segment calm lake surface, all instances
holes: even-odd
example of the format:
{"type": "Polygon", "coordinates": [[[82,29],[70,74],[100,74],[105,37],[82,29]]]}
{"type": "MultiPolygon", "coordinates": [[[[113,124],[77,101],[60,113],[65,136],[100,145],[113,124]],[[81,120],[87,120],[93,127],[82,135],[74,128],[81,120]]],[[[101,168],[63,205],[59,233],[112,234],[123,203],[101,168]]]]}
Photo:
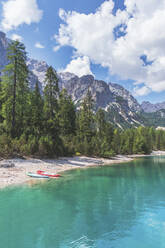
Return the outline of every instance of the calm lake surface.
{"type": "Polygon", "coordinates": [[[78,169],[70,172],[64,173],[64,177],[58,180],[52,180],[30,187],[9,188],[0,191],[0,247],[5,248],[85,248],[91,247],[106,248],[165,248],[165,157],[147,157],[149,158],[139,159],[133,162],[118,165],[95,168],[91,168],[83,170],[78,169]]]}

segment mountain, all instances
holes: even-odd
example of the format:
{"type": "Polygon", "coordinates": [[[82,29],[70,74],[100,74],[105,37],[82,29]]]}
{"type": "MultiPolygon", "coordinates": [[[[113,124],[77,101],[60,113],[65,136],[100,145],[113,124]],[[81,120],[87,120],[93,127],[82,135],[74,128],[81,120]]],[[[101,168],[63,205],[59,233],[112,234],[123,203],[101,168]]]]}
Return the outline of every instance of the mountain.
{"type": "MultiPolygon", "coordinates": [[[[80,77],[68,72],[63,73],[58,73],[59,79],[59,87],[67,89],[69,95],[70,95],[77,106],[78,107],[83,98],[86,96],[88,89],[90,89],[95,103],[95,109],[101,108],[105,110],[107,115],[108,119],[117,126],[122,127],[143,124],[137,115],[137,112],[140,112],[142,110],[140,105],[132,95],[125,89],[121,86],[116,84],[109,83],[109,84],[101,80],[97,80],[91,75],[87,75],[80,77]]],[[[30,73],[29,77],[30,79],[30,87],[33,89],[37,80],[39,81],[39,86],[42,92],[45,86],[44,77],[45,79],[45,73],[48,67],[47,63],[43,61],[38,61],[34,59],[28,58],[27,63],[30,73]]],[[[6,35],[0,31],[0,54],[3,54],[0,57],[0,70],[7,64],[6,51],[7,47],[10,40],[6,38],[6,35]]]]}
{"type": "MultiPolygon", "coordinates": [[[[79,106],[81,102],[87,94],[88,89],[90,90],[94,100],[95,104],[95,109],[101,108],[105,110],[108,120],[120,128],[122,128],[134,126],[143,125],[143,122],[137,113],[143,111],[140,105],[134,97],[130,93],[130,92],[125,89],[121,86],[117,84],[110,83],[108,84],[101,80],[97,80],[91,75],[87,75],[79,77],[72,73],[67,72],[61,73],[58,73],[59,81],[59,85],[60,89],[66,88],[68,93],[72,98],[77,107],[79,106]]],[[[46,71],[49,66],[44,62],[40,62],[36,60],[32,59],[28,59],[28,65],[30,70],[32,74],[31,83],[31,87],[33,88],[37,77],[40,83],[40,87],[43,91],[45,84],[44,80],[46,71]]]]}
{"type": "Polygon", "coordinates": [[[130,93],[130,92],[120,85],[118,84],[113,83],[109,83],[109,87],[110,89],[115,95],[120,97],[121,95],[128,103],[128,105],[131,110],[135,112],[141,112],[142,110],[142,109],[140,105],[137,101],[130,93]]]}
{"type": "Polygon", "coordinates": [[[165,102],[153,104],[148,101],[144,101],[143,103],[142,101],[141,108],[145,111],[143,112],[149,113],[156,112],[160,110],[165,109],[165,102]]]}
{"type": "MultiPolygon", "coordinates": [[[[131,94],[131,93],[118,84],[103,82],[105,81],[95,79],[92,75],[86,75],[79,77],[71,73],[67,72],[58,72],[59,81],[59,85],[60,89],[65,88],[67,89],[68,93],[72,98],[78,108],[83,99],[86,95],[88,90],[90,90],[92,94],[95,104],[95,110],[101,108],[105,110],[106,116],[108,120],[116,126],[122,128],[143,125],[147,125],[147,120],[143,111],[143,105],[141,106],[137,101],[131,94]]],[[[30,82],[30,86],[33,90],[35,84],[37,80],[42,93],[45,86],[45,74],[49,65],[46,62],[28,58],[27,63],[30,72],[29,77],[30,82]]],[[[6,53],[9,42],[10,41],[3,32],[0,32],[0,70],[2,70],[7,63],[6,53]]],[[[165,126],[165,121],[161,124],[165,126]]]]}
{"type": "Polygon", "coordinates": [[[6,52],[8,45],[9,40],[7,39],[5,33],[1,32],[0,33],[0,71],[7,63],[6,52]]]}
{"type": "Polygon", "coordinates": [[[88,75],[80,77],[70,73],[59,73],[60,83],[59,81],[60,88],[66,88],[69,94],[72,98],[76,105],[79,106],[80,103],[86,95],[89,88],[94,99],[95,105],[95,109],[101,108],[105,110],[108,120],[120,128],[131,127],[132,125],[137,126],[143,124],[137,113],[141,111],[141,107],[139,103],[133,97],[130,93],[121,86],[114,84],[108,84],[101,80],[96,80],[92,75],[88,75]]]}
{"type": "MultiPolygon", "coordinates": [[[[77,104],[84,98],[86,94],[88,89],[90,89],[96,104],[96,109],[100,107],[106,110],[108,109],[110,103],[117,103],[118,96],[122,98],[127,101],[129,109],[134,112],[141,112],[142,108],[135,98],[130,94],[130,92],[125,89],[121,86],[117,84],[110,83],[108,84],[101,80],[95,80],[92,75],[86,75],[79,78],[79,77],[72,73],[66,72],[62,73],[58,73],[59,79],[59,85],[61,89],[66,87],[68,94],[72,96],[73,101],[77,104]]],[[[43,61],[39,61],[32,59],[28,59],[28,65],[29,69],[32,73],[31,86],[33,87],[37,77],[42,89],[44,89],[45,84],[44,80],[46,71],[49,66],[43,61]]]]}
{"type": "Polygon", "coordinates": [[[39,87],[41,91],[42,92],[45,86],[45,74],[48,68],[48,66],[46,62],[44,61],[36,61],[38,60],[28,58],[27,60],[27,64],[30,72],[29,78],[30,76],[30,87],[33,89],[36,83],[37,80],[39,84],[39,87]]]}
{"type": "Polygon", "coordinates": [[[147,112],[142,112],[140,115],[141,119],[142,119],[145,126],[153,126],[157,128],[158,127],[165,127],[165,109],[160,110],[155,112],[145,113],[147,112]]]}

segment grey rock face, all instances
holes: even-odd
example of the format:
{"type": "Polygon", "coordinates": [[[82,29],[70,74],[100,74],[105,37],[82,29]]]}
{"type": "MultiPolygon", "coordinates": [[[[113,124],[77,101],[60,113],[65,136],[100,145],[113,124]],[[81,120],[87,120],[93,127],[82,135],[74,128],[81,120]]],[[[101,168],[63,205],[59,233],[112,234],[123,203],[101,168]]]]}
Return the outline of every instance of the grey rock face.
{"type": "Polygon", "coordinates": [[[144,112],[149,113],[156,112],[162,109],[165,109],[165,102],[153,104],[148,101],[143,101],[145,102],[142,102],[141,106],[144,111],[144,112]]]}
{"type": "MultiPolygon", "coordinates": [[[[27,64],[29,69],[35,77],[34,79],[36,79],[37,78],[40,83],[42,87],[43,89],[45,85],[45,74],[48,68],[48,66],[46,62],[44,61],[36,61],[38,60],[28,58],[27,64]]],[[[32,81],[31,83],[32,87],[34,83],[32,81]]]]}
{"type": "Polygon", "coordinates": [[[59,80],[60,78],[62,82],[65,83],[66,83],[73,78],[77,76],[76,75],[72,73],[68,72],[64,72],[66,73],[58,73],[59,77],[59,80]]]}
{"type": "Polygon", "coordinates": [[[107,113],[109,121],[113,123],[117,126],[121,128],[125,127],[143,125],[142,120],[138,117],[137,113],[142,111],[141,107],[138,103],[129,92],[122,87],[116,84],[107,84],[106,82],[99,80],[95,80],[93,76],[89,75],[84,76],[79,78],[73,74],[69,75],[69,79],[66,81],[67,75],[64,73],[60,73],[59,77],[60,81],[59,85],[61,89],[66,88],[68,93],[72,98],[76,105],[79,106],[79,103],[83,100],[86,95],[88,90],[90,90],[94,101],[96,110],[100,108],[104,109],[107,113]],[[65,78],[65,80],[62,79],[65,78]]]}
{"type": "Polygon", "coordinates": [[[112,92],[117,96],[122,96],[128,103],[129,108],[133,111],[137,112],[141,112],[142,110],[142,109],[140,105],[135,98],[131,95],[129,91],[128,91],[120,85],[112,83],[109,83],[109,87],[112,92]]]}
{"type": "Polygon", "coordinates": [[[30,87],[33,89],[35,86],[37,80],[39,84],[39,87],[41,91],[42,92],[45,86],[45,74],[48,68],[48,64],[47,66],[46,62],[42,61],[36,61],[38,60],[28,58],[27,63],[30,73],[29,75],[30,87]]]}
{"type": "Polygon", "coordinates": [[[89,75],[84,76],[80,77],[80,78],[72,74],[72,77],[67,81],[68,80],[63,81],[63,78],[65,78],[65,73],[61,73],[59,74],[60,78],[60,84],[59,82],[60,88],[66,88],[68,92],[69,96],[70,94],[73,100],[76,104],[82,101],[86,95],[88,90],[90,90],[94,100],[96,104],[96,108],[102,107],[100,108],[106,108],[108,104],[114,100],[114,97],[107,84],[103,81],[95,80],[93,76],[89,75]]]}
{"type": "Polygon", "coordinates": [[[0,32],[0,70],[7,64],[7,60],[6,56],[8,44],[8,39],[6,38],[6,34],[2,32],[0,32]]]}

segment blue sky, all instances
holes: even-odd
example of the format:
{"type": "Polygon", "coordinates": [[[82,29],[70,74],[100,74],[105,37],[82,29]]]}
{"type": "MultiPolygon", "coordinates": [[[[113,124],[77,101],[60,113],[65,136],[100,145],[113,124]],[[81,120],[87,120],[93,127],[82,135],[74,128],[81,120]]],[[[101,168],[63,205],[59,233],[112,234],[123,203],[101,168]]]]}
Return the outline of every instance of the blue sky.
{"type": "Polygon", "coordinates": [[[0,29],[7,33],[7,36],[11,38],[20,36],[30,57],[46,61],[49,65],[53,65],[57,71],[68,69],[75,73],[77,69],[79,75],[89,72],[93,74],[95,78],[120,84],[132,92],[139,101],[148,100],[152,102],[160,102],[165,100],[165,56],[164,52],[165,48],[165,31],[161,24],[164,20],[165,0],[160,0],[158,4],[156,0],[153,0],[151,5],[151,0],[142,1],[128,0],[110,0],[106,1],[100,0],[62,0],[58,1],[52,0],[2,0],[0,6],[0,29]],[[154,36],[155,30],[162,33],[161,40],[154,36]],[[156,16],[155,20],[152,16],[156,16]]]}

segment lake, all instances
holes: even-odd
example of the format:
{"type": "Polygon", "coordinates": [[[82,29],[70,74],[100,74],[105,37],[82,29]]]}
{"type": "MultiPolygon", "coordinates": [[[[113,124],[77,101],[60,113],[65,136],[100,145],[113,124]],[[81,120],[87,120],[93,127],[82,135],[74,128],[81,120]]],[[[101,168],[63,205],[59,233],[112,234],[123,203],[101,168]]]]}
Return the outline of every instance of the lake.
{"type": "Polygon", "coordinates": [[[80,169],[70,171],[64,173],[62,178],[58,179],[52,179],[43,183],[31,186],[22,186],[11,188],[7,188],[0,191],[0,247],[5,248],[92,248],[165,248],[165,157],[161,157],[147,157],[127,163],[119,164],[112,166],[101,166],[96,168],[80,169]]]}

